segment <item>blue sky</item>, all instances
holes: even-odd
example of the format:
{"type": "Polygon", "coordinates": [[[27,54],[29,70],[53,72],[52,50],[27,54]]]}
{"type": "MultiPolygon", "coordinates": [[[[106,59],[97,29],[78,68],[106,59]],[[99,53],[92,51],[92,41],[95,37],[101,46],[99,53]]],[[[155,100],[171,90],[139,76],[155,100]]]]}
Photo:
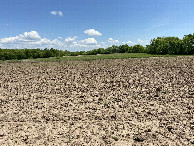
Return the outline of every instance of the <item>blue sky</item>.
{"type": "Polygon", "coordinates": [[[85,51],[101,47],[106,48],[112,45],[118,45],[127,44],[129,45],[140,44],[144,45],[149,44],[150,40],[157,37],[168,36],[175,36],[182,38],[183,36],[194,32],[194,0],[0,0],[0,48],[53,48],[72,51],[86,50],[85,51]]]}

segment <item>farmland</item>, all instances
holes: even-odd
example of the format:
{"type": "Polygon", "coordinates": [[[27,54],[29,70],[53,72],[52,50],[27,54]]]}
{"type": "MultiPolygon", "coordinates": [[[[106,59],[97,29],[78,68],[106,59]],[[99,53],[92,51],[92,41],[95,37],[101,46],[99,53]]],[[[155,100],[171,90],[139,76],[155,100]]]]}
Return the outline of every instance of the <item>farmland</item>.
{"type": "Polygon", "coordinates": [[[7,60],[7,62],[21,62],[23,61],[30,62],[45,61],[43,62],[52,61],[63,61],[78,60],[82,60],[86,61],[95,60],[112,59],[120,59],[137,58],[141,58],[158,57],[169,57],[186,56],[194,56],[194,55],[168,55],[170,54],[162,55],[153,54],[141,53],[116,53],[112,54],[104,54],[90,55],[86,55],[70,56],[57,57],[41,58],[31,59],[15,60],[7,60]]]}
{"type": "Polygon", "coordinates": [[[0,145],[130,145],[134,144],[139,145],[192,145],[194,142],[193,131],[194,133],[194,119],[193,115],[194,103],[194,56],[181,56],[179,57],[155,57],[150,58],[108,59],[93,60],[87,59],[87,61],[73,59],[54,62],[33,61],[13,62],[0,62],[0,145]]]}

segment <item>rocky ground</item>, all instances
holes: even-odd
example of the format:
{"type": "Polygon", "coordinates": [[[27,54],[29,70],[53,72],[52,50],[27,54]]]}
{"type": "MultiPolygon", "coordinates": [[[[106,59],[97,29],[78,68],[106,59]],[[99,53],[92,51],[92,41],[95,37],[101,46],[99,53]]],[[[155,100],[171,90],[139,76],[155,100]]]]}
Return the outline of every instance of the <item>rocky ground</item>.
{"type": "Polygon", "coordinates": [[[31,62],[9,63],[0,63],[0,145],[103,145],[135,145],[175,145],[186,146],[194,144],[194,61],[194,57],[175,57],[171,58],[155,58],[112,60],[78,61],[48,62],[31,62]]]}

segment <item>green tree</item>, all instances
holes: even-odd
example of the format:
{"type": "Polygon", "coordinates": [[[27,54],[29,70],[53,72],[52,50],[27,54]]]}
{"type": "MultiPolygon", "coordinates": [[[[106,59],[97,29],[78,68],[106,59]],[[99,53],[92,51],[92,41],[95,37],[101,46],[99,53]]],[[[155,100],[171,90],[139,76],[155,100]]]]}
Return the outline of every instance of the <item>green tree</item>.
{"type": "MultiPolygon", "coordinates": [[[[124,45],[120,45],[118,48],[118,53],[124,53],[128,52],[130,47],[126,44],[124,45]]],[[[131,53],[130,51],[129,53],[131,53]]]]}
{"type": "Polygon", "coordinates": [[[98,54],[105,54],[105,52],[104,48],[99,48],[98,50],[98,54]]]}
{"type": "Polygon", "coordinates": [[[138,44],[139,45],[134,45],[132,48],[132,53],[144,53],[145,51],[145,49],[142,45],[138,44]]]}
{"type": "Polygon", "coordinates": [[[146,45],[147,53],[154,54],[183,54],[181,53],[185,54],[181,51],[183,51],[182,44],[182,40],[181,40],[177,37],[157,37],[156,39],[152,39],[150,45],[146,45]]]}
{"type": "Polygon", "coordinates": [[[193,34],[185,35],[183,39],[183,50],[184,54],[194,54],[194,32],[193,34]]]}
{"type": "Polygon", "coordinates": [[[112,45],[112,53],[118,53],[119,51],[119,47],[114,45],[112,45]]]}
{"type": "Polygon", "coordinates": [[[113,48],[111,47],[107,47],[109,48],[105,49],[105,54],[112,54],[113,52],[113,48]]]}

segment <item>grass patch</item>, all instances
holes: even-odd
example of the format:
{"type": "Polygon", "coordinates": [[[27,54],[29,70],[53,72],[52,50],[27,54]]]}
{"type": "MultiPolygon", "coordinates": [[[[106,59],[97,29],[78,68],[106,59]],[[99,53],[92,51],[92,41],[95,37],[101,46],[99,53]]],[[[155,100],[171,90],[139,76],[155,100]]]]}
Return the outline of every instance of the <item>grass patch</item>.
{"type": "Polygon", "coordinates": [[[89,60],[106,59],[119,59],[136,58],[141,58],[158,57],[168,57],[185,56],[194,56],[194,55],[156,55],[144,53],[117,53],[113,54],[108,54],[92,55],[88,55],[72,56],[56,57],[46,58],[30,59],[28,60],[31,61],[55,61],[72,60],[89,60]]]}
{"type": "MultiPolygon", "coordinates": [[[[185,56],[194,56],[194,55],[156,55],[144,53],[115,53],[113,54],[105,54],[91,55],[87,55],[71,56],[58,57],[42,58],[32,59],[16,60],[8,60],[5,62],[13,62],[28,61],[26,62],[31,61],[55,61],[72,60],[90,60],[107,59],[119,59],[136,58],[141,58],[158,57],[168,57],[185,56]]],[[[0,62],[4,62],[5,61],[0,61],[0,62]]]]}

